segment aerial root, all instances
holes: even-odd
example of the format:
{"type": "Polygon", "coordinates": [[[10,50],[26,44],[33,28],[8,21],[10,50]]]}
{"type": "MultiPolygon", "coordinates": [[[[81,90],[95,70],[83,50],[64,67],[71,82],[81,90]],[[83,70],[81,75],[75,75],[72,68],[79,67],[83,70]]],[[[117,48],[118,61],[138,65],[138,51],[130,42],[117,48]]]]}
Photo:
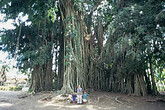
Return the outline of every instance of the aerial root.
{"type": "Polygon", "coordinates": [[[120,96],[117,96],[115,99],[115,101],[121,104],[125,104],[117,99],[120,98],[120,96]]]}

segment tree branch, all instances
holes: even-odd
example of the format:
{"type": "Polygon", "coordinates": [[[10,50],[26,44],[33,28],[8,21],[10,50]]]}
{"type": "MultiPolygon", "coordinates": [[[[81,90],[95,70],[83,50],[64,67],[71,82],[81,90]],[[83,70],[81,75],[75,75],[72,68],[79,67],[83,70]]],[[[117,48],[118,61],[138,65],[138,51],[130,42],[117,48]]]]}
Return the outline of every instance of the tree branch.
{"type": "Polygon", "coordinates": [[[21,32],[22,28],[22,24],[20,24],[19,33],[17,39],[16,49],[15,52],[14,59],[16,59],[18,53],[19,47],[19,43],[21,32]]]}

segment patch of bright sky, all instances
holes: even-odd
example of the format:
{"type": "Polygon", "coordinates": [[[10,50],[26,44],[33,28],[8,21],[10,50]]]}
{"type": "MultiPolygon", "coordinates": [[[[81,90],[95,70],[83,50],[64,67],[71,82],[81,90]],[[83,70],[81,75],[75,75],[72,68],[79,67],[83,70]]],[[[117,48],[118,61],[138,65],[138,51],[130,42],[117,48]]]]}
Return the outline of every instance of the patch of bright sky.
{"type": "MultiPolygon", "coordinates": [[[[12,19],[8,20],[7,22],[0,22],[0,30],[4,29],[2,28],[9,29],[14,29],[15,27],[11,24],[15,21],[14,20],[10,20],[12,19]]],[[[0,14],[0,21],[4,21],[3,20],[5,16],[5,14],[0,14]]]]}
{"type": "Polygon", "coordinates": [[[9,53],[5,52],[0,51],[0,62],[5,62],[6,61],[6,57],[9,55],[7,54],[9,53]]]}
{"type": "MultiPolygon", "coordinates": [[[[7,77],[17,77],[18,78],[19,77],[27,78],[27,76],[22,74],[19,74],[19,72],[18,69],[15,68],[13,68],[13,66],[16,66],[16,60],[15,59],[8,59],[9,53],[7,52],[0,51],[0,69],[2,65],[7,64],[10,68],[9,72],[6,74],[7,75],[7,77]],[[19,74],[19,75],[18,74],[19,74]]],[[[0,14],[0,30],[2,30],[2,29],[14,29],[15,28],[13,24],[14,23],[14,20],[10,19],[7,22],[4,22],[4,17],[5,17],[5,14],[0,14]]],[[[23,13],[21,13],[18,16],[18,18],[15,20],[17,25],[19,25],[19,20],[20,20],[20,22],[25,22],[25,25],[30,25],[31,24],[31,22],[25,22],[28,19],[28,15],[23,16],[23,13]]],[[[1,38],[0,38],[0,41],[1,41],[1,38]]]]}
{"type": "MultiPolygon", "coordinates": [[[[0,14],[0,22],[1,20],[0,25],[0,30],[5,29],[14,29],[15,27],[11,24],[15,21],[11,20],[6,21],[8,22],[3,22],[5,15],[6,14],[0,14]]],[[[3,62],[5,64],[10,64],[11,60],[7,59],[8,55],[8,53],[6,52],[0,51],[0,62],[3,62]]],[[[0,40],[1,42],[1,37],[0,40]]]]}
{"type": "Polygon", "coordinates": [[[25,25],[30,25],[31,23],[32,22],[27,22],[28,17],[27,13],[24,17],[23,14],[22,12],[21,12],[16,19],[16,22],[18,26],[19,24],[19,19],[21,22],[25,22],[25,25]]]}
{"type": "MultiPolygon", "coordinates": [[[[1,20],[0,25],[0,30],[5,29],[14,29],[15,28],[13,24],[14,22],[14,20],[10,19],[6,22],[4,22],[4,20],[5,14],[0,14],[0,22],[1,20]]],[[[16,63],[17,62],[13,59],[10,59],[6,58],[10,55],[6,52],[0,51],[0,62],[2,62],[9,65],[15,65],[16,63]]],[[[25,25],[29,25],[32,23],[30,22],[26,22],[24,21],[27,21],[28,17],[28,15],[23,16],[23,13],[20,13],[16,19],[17,20],[15,20],[17,25],[19,25],[19,19],[20,21],[20,22],[25,22],[25,23],[25,25]]],[[[1,42],[1,37],[0,40],[1,42]]]]}
{"type": "MultiPolygon", "coordinates": [[[[15,28],[13,24],[14,22],[14,20],[10,19],[6,22],[3,22],[5,15],[6,14],[0,14],[0,22],[1,20],[0,25],[0,30],[4,29],[2,28],[9,29],[14,29],[15,28]]],[[[25,25],[30,25],[31,23],[32,22],[27,22],[28,16],[28,15],[23,16],[23,13],[20,13],[16,19],[17,20],[15,20],[17,25],[19,25],[19,19],[21,22],[25,22],[25,25]]]]}

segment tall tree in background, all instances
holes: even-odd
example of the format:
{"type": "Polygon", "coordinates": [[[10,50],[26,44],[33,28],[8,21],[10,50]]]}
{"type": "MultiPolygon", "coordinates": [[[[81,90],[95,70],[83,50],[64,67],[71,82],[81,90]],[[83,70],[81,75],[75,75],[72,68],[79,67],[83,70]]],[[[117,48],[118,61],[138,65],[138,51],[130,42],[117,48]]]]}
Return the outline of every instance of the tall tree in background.
{"type": "Polygon", "coordinates": [[[3,86],[4,85],[4,81],[5,83],[7,79],[6,75],[6,72],[8,72],[10,68],[8,65],[2,65],[1,69],[0,70],[0,86],[3,86]]]}
{"type": "Polygon", "coordinates": [[[3,49],[4,51],[8,51],[12,56],[16,58],[18,62],[17,65],[21,70],[30,70],[32,71],[31,76],[31,88],[36,92],[48,90],[52,90],[52,82],[53,78],[52,67],[52,53],[54,38],[55,37],[54,26],[55,23],[52,23],[48,16],[48,11],[53,5],[54,7],[54,2],[48,1],[50,2],[38,1],[21,1],[13,0],[11,1],[2,1],[1,5],[2,11],[1,9],[1,13],[5,13],[7,19],[12,19],[16,20],[18,15],[21,13],[24,15],[28,15],[28,22],[32,22],[31,23],[30,25],[26,25],[26,22],[21,22],[23,21],[19,20],[19,24],[15,24],[15,29],[11,30],[4,30],[1,38],[3,43],[3,49]]]}

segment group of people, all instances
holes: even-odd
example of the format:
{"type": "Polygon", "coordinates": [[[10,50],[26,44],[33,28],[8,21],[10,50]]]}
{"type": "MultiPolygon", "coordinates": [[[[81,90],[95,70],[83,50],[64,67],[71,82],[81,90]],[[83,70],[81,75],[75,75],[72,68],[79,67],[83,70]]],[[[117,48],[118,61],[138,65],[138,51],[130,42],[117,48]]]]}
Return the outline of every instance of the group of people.
{"type": "Polygon", "coordinates": [[[77,102],[79,104],[86,103],[87,101],[87,94],[85,90],[84,92],[80,85],[79,84],[79,87],[77,89],[77,94],[74,93],[76,92],[73,92],[72,97],[72,102],[75,103],[77,102]],[[77,97],[77,101],[76,99],[77,97]]]}

